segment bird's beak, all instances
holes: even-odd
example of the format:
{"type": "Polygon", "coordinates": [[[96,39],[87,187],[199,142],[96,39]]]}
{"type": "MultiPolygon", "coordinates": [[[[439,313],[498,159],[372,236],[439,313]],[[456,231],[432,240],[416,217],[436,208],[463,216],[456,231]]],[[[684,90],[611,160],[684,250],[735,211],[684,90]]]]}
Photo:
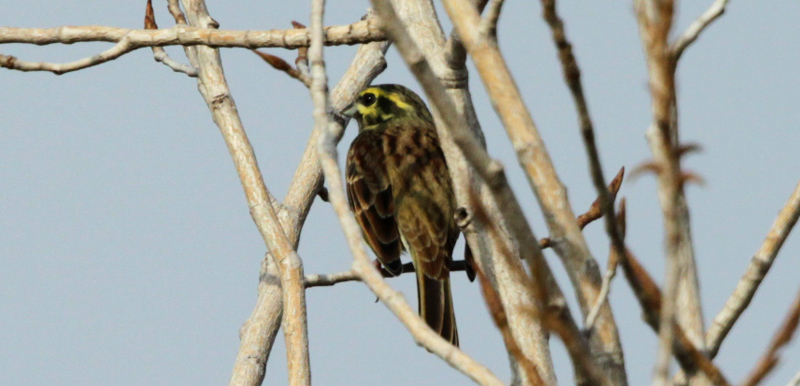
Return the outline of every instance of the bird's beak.
{"type": "Polygon", "coordinates": [[[357,102],[355,102],[345,108],[342,112],[342,114],[349,117],[353,117],[358,111],[357,104],[357,102]]]}

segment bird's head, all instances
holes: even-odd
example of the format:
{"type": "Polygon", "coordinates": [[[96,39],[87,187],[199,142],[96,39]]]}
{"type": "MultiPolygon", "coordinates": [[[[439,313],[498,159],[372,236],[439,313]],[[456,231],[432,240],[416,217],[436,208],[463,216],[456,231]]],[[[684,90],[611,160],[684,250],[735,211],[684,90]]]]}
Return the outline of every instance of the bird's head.
{"type": "Polygon", "coordinates": [[[391,84],[371,86],[360,92],[355,102],[343,111],[344,114],[353,117],[358,123],[360,132],[381,127],[383,123],[414,123],[422,121],[426,123],[432,123],[433,119],[425,104],[419,96],[404,86],[391,84]]]}

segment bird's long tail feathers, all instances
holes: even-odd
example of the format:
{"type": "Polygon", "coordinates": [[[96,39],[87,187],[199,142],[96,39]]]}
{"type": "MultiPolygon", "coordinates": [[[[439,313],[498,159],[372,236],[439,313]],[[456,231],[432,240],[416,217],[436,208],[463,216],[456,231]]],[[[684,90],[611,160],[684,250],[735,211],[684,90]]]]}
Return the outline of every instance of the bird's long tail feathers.
{"type": "Polygon", "coordinates": [[[433,279],[421,273],[417,273],[418,297],[419,312],[423,320],[435,331],[441,335],[444,339],[450,341],[455,347],[459,345],[458,335],[451,292],[450,279],[441,280],[433,279]]]}

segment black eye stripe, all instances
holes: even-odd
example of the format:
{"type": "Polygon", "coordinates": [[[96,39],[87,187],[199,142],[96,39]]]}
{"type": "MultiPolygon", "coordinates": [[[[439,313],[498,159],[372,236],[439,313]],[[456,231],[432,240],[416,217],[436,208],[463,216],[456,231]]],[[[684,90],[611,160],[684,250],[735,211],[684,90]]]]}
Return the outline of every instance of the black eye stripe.
{"type": "Polygon", "coordinates": [[[361,104],[365,106],[369,106],[373,104],[376,100],[376,99],[375,95],[371,93],[366,93],[368,94],[364,94],[361,98],[361,104]]]}
{"type": "Polygon", "coordinates": [[[382,110],[386,112],[392,111],[395,104],[395,103],[388,98],[384,97],[385,96],[380,96],[378,99],[378,107],[382,110]]]}

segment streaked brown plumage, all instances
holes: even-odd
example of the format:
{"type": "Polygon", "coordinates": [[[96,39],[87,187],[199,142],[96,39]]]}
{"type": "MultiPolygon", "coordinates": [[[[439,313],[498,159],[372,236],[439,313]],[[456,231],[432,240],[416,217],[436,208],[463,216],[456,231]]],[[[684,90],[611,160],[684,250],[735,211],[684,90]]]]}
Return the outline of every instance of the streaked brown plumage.
{"type": "Polygon", "coordinates": [[[457,346],[458,338],[450,286],[449,271],[453,249],[459,234],[454,215],[456,207],[447,167],[431,115],[423,101],[409,89],[398,85],[380,85],[370,87],[361,92],[358,99],[348,111],[359,123],[359,133],[348,151],[346,171],[348,199],[368,243],[386,269],[394,274],[400,274],[402,267],[400,255],[403,250],[409,251],[417,273],[419,312],[430,327],[457,346]]]}

